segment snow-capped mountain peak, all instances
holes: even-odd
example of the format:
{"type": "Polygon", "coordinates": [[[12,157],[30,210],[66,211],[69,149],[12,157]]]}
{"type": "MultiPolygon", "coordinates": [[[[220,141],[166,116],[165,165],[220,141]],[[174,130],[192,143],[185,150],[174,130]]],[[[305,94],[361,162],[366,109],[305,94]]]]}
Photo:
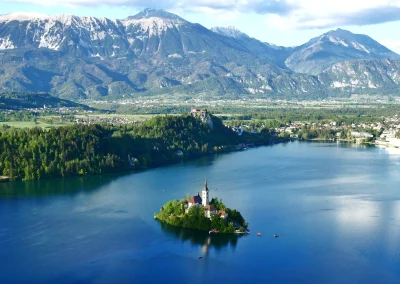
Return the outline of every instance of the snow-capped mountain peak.
{"type": "Polygon", "coordinates": [[[132,29],[138,29],[140,30],[149,36],[159,36],[166,32],[169,29],[179,28],[182,25],[190,25],[190,23],[176,15],[170,13],[163,10],[150,9],[146,9],[135,15],[127,18],[121,21],[125,27],[132,29]]]}
{"type": "Polygon", "coordinates": [[[298,47],[288,48],[272,45],[248,36],[234,27],[214,28],[212,32],[199,24],[190,23],[180,17],[162,10],[146,9],[136,15],[123,20],[69,15],[44,15],[32,13],[14,13],[0,16],[0,89],[28,92],[51,92],[61,96],[79,98],[98,98],[110,95],[114,97],[127,94],[158,93],[165,88],[167,92],[174,91],[194,93],[232,94],[293,95],[297,98],[308,95],[312,97],[351,93],[368,90],[396,93],[400,87],[400,56],[394,53],[367,36],[354,34],[344,30],[335,30],[319,36],[298,47]]]}
{"type": "Polygon", "coordinates": [[[356,49],[356,50],[370,54],[371,52],[370,50],[366,48],[363,44],[357,42],[351,41],[347,41],[341,38],[339,38],[332,36],[326,36],[325,39],[336,45],[341,45],[347,48],[352,49],[356,49]]]}
{"type": "Polygon", "coordinates": [[[131,16],[124,20],[123,21],[131,20],[136,19],[136,20],[152,18],[158,18],[166,20],[176,20],[180,22],[187,22],[187,21],[180,17],[174,14],[173,14],[161,9],[152,9],[148,8],[143,10],[137,14],[133,16],[131,16]]]}
{"type": "Polygon", "coordinates": [[[336,63],[349,60],[368,59],[400,59],[400,56],[379,43],[368,36],[361,34],[354,34],[349,31],[338,29],[328,32],[311,40],[303,45],[296,48],[295,52],[287,58],[286,63],[287,66],[294,71],[304,73],[317,74],[336,63]]]}
{"type": "Polygon", "coordinates": [[[179,20],[173,19],[165,19],[157,17],[148,17],[150,18],[134,19],[129,19],[125,20],[122,22],[126,27],[133,26],[140,26],[143,31],[148,32],[149,32],[150,37],[152,35],[158,35],[164,32],[168,29],[176,27],[178,27],[183,24],[185,24],[185,22],[179,20]]]}
{"type": "Polygon", "coordinates": [[[47,18],[48,16],[43,14],[32,12],[15,12],[13,13],[12,13],[0,15],[0,22],[4,22],[17,21],[28,21],[32,20],[39,19],[47,18]]]}
{"type": "Polygon", "coordinates": [[[233,26],[230,26],[226,27],[215,27],[211,28],[212,31],[219,34],[230,37],[235,38],[248,38],[248,35],[240,31],[240,30],[233,26]]]}
{"type": "MultiPolygon", "coordinates": [[[[82,51],[83,54],[112,53],[113,51],[104,52],[106,43],[97,42],[109,37],[117,39],[122,37],[124,32],[121,22],[104,18],[86,17],[65,14],[53,15],[45,15],[33,13],[13,13],[0,16],[0,50],[4,50],[15,49],[21,47],[27,47],[44,48],[57,51],[64,50],[70,50],[73,46],[82,51]],[[21,31],[17,33],[12,31],[16,29],[21,31]]],[[[116,46],[120,44],[113,44],[116,46]]]]}

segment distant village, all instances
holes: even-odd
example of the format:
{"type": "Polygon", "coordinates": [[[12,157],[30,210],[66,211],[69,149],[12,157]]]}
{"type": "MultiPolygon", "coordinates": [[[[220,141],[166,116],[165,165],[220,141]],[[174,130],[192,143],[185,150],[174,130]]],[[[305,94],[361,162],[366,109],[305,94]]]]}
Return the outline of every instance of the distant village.
{"type": "Polygon", "coordinates": [[[133,120],[125,117],[114,116],[110,117],[104,117],[92,115],[92,116],[83,117],[74,119],[75,124],[82,124],[86,125],[95,124],[102,124],[119,125],[123,125],[134,124],[138,122],[133,120]]]}
{"type": "MultiPolygon", "coordinates": [[[[280,127],[272,129],[276,135],[283,137],[288,137],[294,140],[299,139],[299,133],[306,128],[309,131],[315,130],[320,132],[324,131],[334,133],[334,136],[330,140],[344,140],[358,143],[371,142],[375,141],[379,145],[400,147],[400,119],[397,115],[393,117],[384,118],[382,117],[380,122],[353,124],[342,123],[339,125],[335,122],[314,122],[310,123],[306,122],[298,121],[288,123],[280,127]],[[375,133],[379,133],[379,136],[375,137],[375,133]]],[[[265,128],[265,125],[255,125],[250,121],[241,121],[240,124],[234,124],[229,127],[239,135],[243,135],[245,133],[256,135],[260,133],[265,128]]]]}
{"type": "Polygon", "coordinates": [[[49,114],[58,114],[62,115],[79,114],[91,114],[95,111],[89,110],[82,110],[81,108],[71,107],[50,108],[45,105],[42,106],[44,107],[36,108],[23,108],[15,110],[9,109],[5,110],[1,110],[5,113],[12,113],[20,111],[24,111],[28,112],[42,115],[49,114]]]}
{"type": "MultiPolygon", "coordinates": [[[[330,140],[346,140],[361,143],[374,141],[378,146],[400,147],[400,119],[397,115],[393,117],[384,117],[378,122],[355,124],[350,124],[342,123],[339,125],[335,122],[322,122],[324,123],[314,122],[294,121],[278,128],[273,129],[276,135],[281,136],[288,137],[292,139],[299,139],[298,133],[303,129],[322,131],[335,131],[335,136],[330,140]],[[379,137],[375,137],[374,133],[380,133],[379,137]]],[[[105,116],[96,115],[92,110],[85,110],[67,107],[55,108],[49,108],[45,105],[41,108],[27,108],[21,110],[41,115],[51,114],[61,115],[61,120],[87,125],[96,124],[125,125],[138,123],[138,121],[119,115],[105,116]],[[79,118],[74,116],[79,114],[79,118]]],[[[267,126],[263,125],[253,125],[251,121],[244,120],[239,124],[228,126],[239,135],[246,133],[253,135],[257,135],[267,126]]],[[[207,123],[212,129],[213,123],[206,108],[191,108],[189,114],[199,118],[203,122],[207,123]]],[[[242,149],[252,145],[240,144],[237,149],[242,149]]],[[[12,113],[18,110],[3,110],[4,113],[12,113]]],[[[183,155],[183,153],[178,152],[177,155],[183,155]]]]}
{"type": "Polygon", "coordinates": [[[382,121],[373,123],[349,124],[343,123],[337,126],[336,122],[314,123],[309,124],[304,122],[293,122],[279,128],[275,128],[275,131],[278,135],[285,134],[294,139],[298,138],[297,132],[306,127],[309,129],[335,131],[336,131],[334,140],[349,140],[358,143],[363,143],[367,141],[375,141],[377,145],[388,146],[400,146],[400,137],[396,137],[400,132],[400,118],[397,116],[386,118],[382,118],[382,121]],[[380,133],[379,137],[375,137],[373,133],[380,133]],[[347,137],[343,137],[344,134],[347,137]]]}

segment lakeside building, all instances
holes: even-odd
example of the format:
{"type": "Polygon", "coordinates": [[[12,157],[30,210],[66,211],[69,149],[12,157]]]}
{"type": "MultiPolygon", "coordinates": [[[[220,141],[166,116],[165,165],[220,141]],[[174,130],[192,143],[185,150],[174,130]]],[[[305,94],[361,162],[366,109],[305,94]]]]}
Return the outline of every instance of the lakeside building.
{"type": "Polygon", "coordinates": [[[351,136],[352,136],[356,138],[373,138],[373,135],[367,132],[363,131],[359,132],[355,131],[353,131],[351,132],[351,136]]]}

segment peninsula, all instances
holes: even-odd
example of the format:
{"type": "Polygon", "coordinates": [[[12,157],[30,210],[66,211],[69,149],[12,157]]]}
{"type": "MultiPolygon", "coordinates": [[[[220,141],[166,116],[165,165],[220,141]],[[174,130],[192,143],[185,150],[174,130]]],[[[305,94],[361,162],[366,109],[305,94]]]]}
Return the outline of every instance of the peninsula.
{"type": "Polygon", "coordinates": [[[15,129],[11,127],[0,127],[0,176],[8,177],[9,181],[20,180],[32,180],[48,178],[91,175],[127,171],[135,171],[162,166],[207,155],[228,152],[238,150],[238,145],[264,145],[274,143],[276,138],[270,130],[261,131],[257,135],[247,132],[240,135],[231,128],[224,125],[222,120],[203,109],[192,109],[190,113],[173,116],[156,116],[141,123],[136,123],[128,125],[98,124],[78,124],[47,129],[36,127],[28,129],[15,129]]]}
{"type": "Polygon", "coordinates": [[[215,198],[209,199],[209,190],[206,180],[200,197],[199,191],[193,198],[189,195],[180,200],[173,200],[168,202],[160,208],[160,213],[155,213],[154,218],[171,225],[176,226],[206,231],[213,233],[248,233],[248,224],[244,219],[239,211],[228,208],[223,204],[221,199],[215,198]]]}

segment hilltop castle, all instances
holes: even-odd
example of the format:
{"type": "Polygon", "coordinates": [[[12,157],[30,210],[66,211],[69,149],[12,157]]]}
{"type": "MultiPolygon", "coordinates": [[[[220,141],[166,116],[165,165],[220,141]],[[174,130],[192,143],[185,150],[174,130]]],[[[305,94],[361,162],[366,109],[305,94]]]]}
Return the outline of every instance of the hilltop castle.
{"type": "Polygon", "coordinates": [[[211,116],[208,112],[207,109],[205,109],[191,108],[189,114],[196,118],[199,118],[202,122],[207,124],[211,129],[214,129],[213,121],[211,116]]]}

